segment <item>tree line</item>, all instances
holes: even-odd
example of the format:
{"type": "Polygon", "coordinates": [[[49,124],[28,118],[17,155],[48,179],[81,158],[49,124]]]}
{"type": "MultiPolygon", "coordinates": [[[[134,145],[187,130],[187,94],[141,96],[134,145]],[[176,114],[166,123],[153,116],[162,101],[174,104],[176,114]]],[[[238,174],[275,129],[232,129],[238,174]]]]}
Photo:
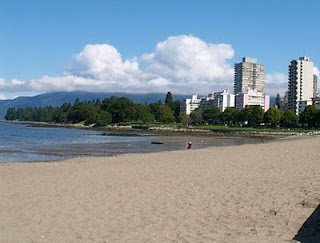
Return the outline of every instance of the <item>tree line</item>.
{"type": "Polygon", "coordinates": [[[220,112],[218,108],[214,107],[208,108],[202,111],[198,110],[193,111],[190,115],[188,119],[191,124],[222,124],[232,126],[241,126],[245,125],[251,127],[256,127],[262,125],[274,127],[285,127],[290,128],[299,126],[310,127],[320,127],[320,110],[313,105],[309,105],[298,117],[295,112],[296,111],[291,110],[283,111],[276,107],[270,107],[266,113],[260,106],[247,106],[241,110],[236,110],[235,108],[231,107],[226,108],[224,112],[220,112]]]}
{"type": "Polygon", "coordinates": [[[96,126],[104,126],[110,124],[129,124],[134,123],[149,124],[154,122],[169,123],[181,123],[185,125],[194,125],[207,124],[212,125],[245,126],[256,127],[262,124],[274,127],[282,126],[283,127],[295,127],[299,124],[304,126],[315,127],[320,127],[320,111],[314,106],[309,106],[298,117],[293,110],[283,111],[275,107],[271,107],[266,113],[260,106],[247,106],[243,109],[239,111],[234,108],[228,107],[223,113],[216,107],[211,107],[204,110],[197,109],[189,115],[179,111],[181,104],[179,100],[174,101],[169,91],[166,96],[165,103],[159,102],[148,104],[135,103],[131,100],[124,97],[115,97],[105,98],[102,102],[98,99],[96,100],[80,102],[78,98],[73,104],[69,103],[65,103],[59,107],[55,107],[49,106],[45,107],[23,108],[9,108],[4,119],[9,120],[34,121],[45,122],[68,123],[75,123],[84,122],[85,125],[93,124],[96,126]]]}
{"type": "Polygon", "coordinates": [[[5,120],[35,121],[42,122],[71,123],[75,123],[84,122],[85,125],[94,124],[97,126],[104,126],[110,124],[141,123],[146,124],[156,121],[166,123],[178,122],[180,110],[180,101],[173,101],[172,95],[169,91],[164,104],[159,100],[157,103],[145,104],[135,103],[130,99],[123,97],[117,97],[113,96],[109,98],[105,98],[102,102],[99,99],[90,101],[81,101],[77,98],[74,103],[65,103],[58,107],[46,106],[48,107],[18,108],[9,108],[5,116],[5,120]]]}

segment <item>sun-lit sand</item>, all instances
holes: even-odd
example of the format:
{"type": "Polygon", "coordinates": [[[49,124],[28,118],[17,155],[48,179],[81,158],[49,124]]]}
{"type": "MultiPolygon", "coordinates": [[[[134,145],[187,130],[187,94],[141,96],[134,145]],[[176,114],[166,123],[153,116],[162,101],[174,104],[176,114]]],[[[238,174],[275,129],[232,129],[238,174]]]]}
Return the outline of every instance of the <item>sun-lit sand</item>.
{"type": "Polygon", "coordinates": [[[320,137],[314,137],[294,138],[266,143],[227,147],[216,147],[197,150],[189,150],[148,154],[134,154],[100,158],[76,158],[61,162],[0,164],[0,242],[287,242],[292,240],[302,225],[320,203],[320,137]]]}

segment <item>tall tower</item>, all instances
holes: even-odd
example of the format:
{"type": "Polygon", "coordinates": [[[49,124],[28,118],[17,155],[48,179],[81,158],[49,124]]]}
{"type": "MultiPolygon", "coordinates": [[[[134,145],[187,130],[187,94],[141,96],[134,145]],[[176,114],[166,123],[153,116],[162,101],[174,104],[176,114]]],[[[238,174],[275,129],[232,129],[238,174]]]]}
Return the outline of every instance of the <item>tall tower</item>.
{"type": "Polygon", "coordinates": [[[264,93],[264,65],[260,64],[257,63],[257,59],[256,58],[244,57],[241,63],[236,63],[235,65],[234,88],[234,94],[245,93],[247,93],[249,89],[250,90],[254,90],[258,92],[264,93]]]}
{"type": "Polygon", "coordinates": [[[317,75],[314,75],[313,78],[313,98],[316,98],[317,96],[317,89],[318,85],[317,87],[318,78],[317,75]]]}
{"type": "Polygon", "coordinates": [[[288,86],[288,109],[293,110],[298,114],[302,112],[299,108],[299,105],[303,103],[310,103],[314,95],[314,84],[313,67],[313,63],[309,59],[309,57],[301,57],[297,60],[293,60],[290,62],[288,75],[289,79],[288,86]]]}

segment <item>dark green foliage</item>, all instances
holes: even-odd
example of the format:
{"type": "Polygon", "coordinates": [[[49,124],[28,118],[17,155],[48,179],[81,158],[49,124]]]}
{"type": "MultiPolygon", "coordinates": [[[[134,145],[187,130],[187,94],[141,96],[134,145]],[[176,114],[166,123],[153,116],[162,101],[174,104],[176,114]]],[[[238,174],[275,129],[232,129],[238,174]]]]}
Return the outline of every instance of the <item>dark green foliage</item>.
{"type": "Polygon", "coordinates": [[[142,104],[135,104],[134,107],[134,111],[133,120],[136,122],[141,122],[145,124],[152,122],[154,120],[154,116],[153,115],[150,111],[150,107],[148,105],[142,104]]]}
{"type": "Polygon", "coordinates": [[[254,127],[260,124],[263,120],[264,111],[263,110],[260,106],[247,106],[239,112],[239,118],[241,123],[242,121],[243,125],[246,121],[248,124],[248,126],[252,126],[254,127]]]}
{"type": "Polygon", "coordinates": [[[271,107],[264,115],[263,119],[266,124],[270,124],[275,127],[279,125],[281,121],[282,113],[282,112],[279,108],[271,107]]]}
{"type": "Polygon", "coordinates": [[[298,117],[295,112],[296,111],[291,110],[287,110],[289,111],[285,111],[282,115],[281,120],[281,126],[286,127],[293,127],[297,125],[298,121],[298,117]]]}
{"type": "Polygon", "coordinates": [[[318,121],[317,120],[319,111],[314,105],[310,105],[305,108],[305,109],[300,115],[300,120],[299,118],[300,123],[308,125],[310,127],[315,127],[317,125],[318,121]]]}
{"type": "Polygon", "coordinates": [[[174,115],[177,121],[179,118],[180,112],[181,102],[178,100],[177,100],[173,102],[172,109],[174,113],[174,115]]]}
{"type": "Polygon", "coordinates": [[[84,122],[85,125],[93,124],[97,126],[103,126],[111,123],[116,124],[122,124],[134,122],[145,123],[149,123],[156,121],[168,123],[175,122],[180,113],[180,101],[172,101],[171,92],[167,96],[167,104],[171,104],[171,106],[162,104],[161,99],[159,102],[151,104],[136,104],[128,98],[123,97],[119,98],[114,96],[104,99],[101,103],[100,99],[82,102],[78,99],[76,99],[73,105],[69,103],[65,103],[59,107],[53,107],[16,109],[12,108],[8,109],[6,116],[7,121],[8,120],[41,121],[63,123],[75,123],[84,122]]]}
{"type": "Polygon", "coordinates": [[[192,111],[190,115],[190,120],[192,124],[197,125],[202,123],[203,122],[203,118],[202,113],[199,109],[195,109],[197,110],[192,111]]]}
{"type": "MultiPolygon", "coordinates": [[[[37,121],[42,122],[73,123],[77,123],[82,122],[87,125],[104,126],[110,124],[128,124],[135,122],[147,124],[155,121],[166,123],[180,122],[185,125],[206,123],[211,124],[219,124],[223,122],[228,125],[239,125],[246,124],[249,126],[257,126],[264,121],[267,125],[287,127],[295,127],[298,123],[298,117],[293,110],[283,112],[275,107],[271,108],[265,113],[260,106],[247,106],[240,111],[230,107],[222,113],[215,106],[202,111],[198,109],[194,111],[188,117],[184,112],[180,113],[180,101],[173,101],[171,93],[169,91],[166,98],[166,104],[163,104],[160,99],[158,102],[150,104],[135,104],[132,100],[123,97],[119,98],[114,96],[104,99],[101,103],[100,99],[82,102],[78,98],[73,104],[65,103],[58,107],[46,106],[48,107],[20,108],[9,108],[5,116],[5,120],[37,121]]],[[[308,106],[300,116],[300,124],[312,127],[318,127],[320,124],[320,111],[313,106],[308,106]]]]}
{"type": "Polygon", "coordinates": [[[165,105],[169,107],[170,107],[170,108],[173,112],[175,119],[176,120],[180,119],[178,118],[180,113],[180,106],[181,104],[179,100],[173,101],[172,95],[171,92],[168,92],[165,99],[165,105]]]}
{"type": "Polygon", "coordinates": [[[168,123],[174,122],[175,121],[175,117],[173,112],[170,108],[169,106],[165,106],[161,105],[163,106],[159,106],[159,120],[157,121],[168,123]]]}
{"type": "Polygon", "coordinates": [[[112,97],[104,99],[101,106],[101,109],[110,113],[112,118],[112,123],[130,122],[133,120],[134,112],[134,103],[129,99],[124,97],[118,98],[114,96],[112,96],[112,97]]]}
{"type": "Polygon", "coordinates": [[[190,125],[191,121],[190,118],[191,117],[184,112],[181,112],[179,116],[179,120],[178,121],[184,125],[190,125]]]}
{"type": "Polygon", "coordinates": [[[59,108],[54,108],[50,106],[46,107],[40,107],[21,109],[23,108],[14,109],[16,108],[9,108],[5,117],[8,120],[17,120],[30,121],[45,122],[52,121],[53,116],[56,111],[59,108]]]}
{"type": "Polygon", "coordinates": [[[16,114],[16,109],[14,108],[9,108],[7,111],[6,116],[5,114],[5,119],[8,120],[15,120],[17,119],[16,114]]]}
{"type": "Polygon", "coordinates": [[[173,100],[171,92],[168,92],[165,99],[165,105],[169,106],[172,110],[173,107],[173,100]]]}
{"type": "Polygon", "coordinates": [[[111,114],[109,112],[102,110],[101,109],[98,113],[97,117],[96,118],[95,125],[99,127],[101,126],[105,126],[111,123],[112,119],[111,114]]]}
{"type": "Polygon", "coordinates": [[[275,106],[279,109],[283,108],[281,106],[281,98],[279,93],[278,92],[275,100],[275,106]]]}
{"type": "Polygon", "coordinates": [[[67,117],[69,112],[71,111],[71,107],[72,107],[70,103],[65,103],[57,109],[56,110],[53,115],[53,121],[59,123],[66,123],[68,122],[67,117]]]}
{"type": "Polygon", "coordinates": [[[219,124],[222,118],[222,114],[219,109],[218,107],[211,107],[206,109],[202,112],[203,122],[213,125],[211,124],[219,124]]]}
{"type": "Polygon", "coordinates": [[[224,123],[228,125],[234,125],[236,124],[239,113],[240,112],[233,107],[227,107],[223,113],[222,116],[224,123]]]}

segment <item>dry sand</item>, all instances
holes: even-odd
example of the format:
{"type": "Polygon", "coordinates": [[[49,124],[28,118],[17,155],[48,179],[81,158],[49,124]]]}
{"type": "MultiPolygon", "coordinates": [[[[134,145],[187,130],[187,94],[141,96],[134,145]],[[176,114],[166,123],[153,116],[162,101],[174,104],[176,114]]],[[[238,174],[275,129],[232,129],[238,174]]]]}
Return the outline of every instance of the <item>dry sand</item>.
{"type": "Polygon", "coordinates": [[[296,139],[288,139],[269,143],[226,147],[216,147],[197,150],[191,150],[145,154],[134,154],[100,158],[76,158],[61,162],[0,164],[0,242],[228,242],[291,242],[302,225],[319,204],[320,172],[320,137],[307,137],[296,139]]]}

